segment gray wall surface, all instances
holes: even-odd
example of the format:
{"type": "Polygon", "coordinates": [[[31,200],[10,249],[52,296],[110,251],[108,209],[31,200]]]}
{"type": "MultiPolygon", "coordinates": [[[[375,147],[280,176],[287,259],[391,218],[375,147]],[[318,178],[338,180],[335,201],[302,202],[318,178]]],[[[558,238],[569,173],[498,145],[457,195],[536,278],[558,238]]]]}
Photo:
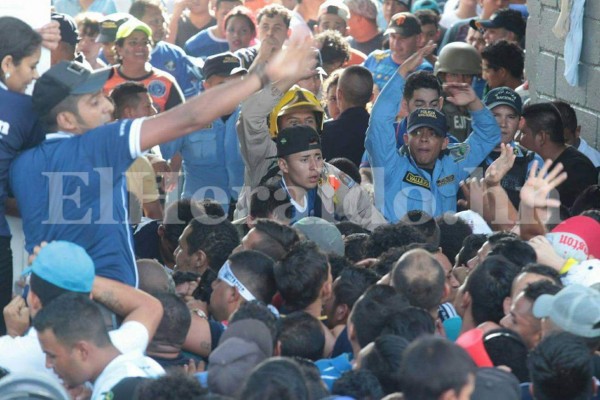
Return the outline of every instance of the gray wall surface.
{"type": "Polygon", "coordinates": [[[568,102],[574,107],[577,113],[579,123],[582,127],[581,136],[591,145],[597,149],[600,145],[600,0],[586,0],[583,27],[583,44],[579,66],[579,86],[573,87],[568,84],[563,75],[565,66],[564,57],[564,40],[557,39],[551,30],[559,16],[559,0],[528,0],[529,15],[526,38],[526,71],[530,86],[531,102],[559,99],[568,102]]]}

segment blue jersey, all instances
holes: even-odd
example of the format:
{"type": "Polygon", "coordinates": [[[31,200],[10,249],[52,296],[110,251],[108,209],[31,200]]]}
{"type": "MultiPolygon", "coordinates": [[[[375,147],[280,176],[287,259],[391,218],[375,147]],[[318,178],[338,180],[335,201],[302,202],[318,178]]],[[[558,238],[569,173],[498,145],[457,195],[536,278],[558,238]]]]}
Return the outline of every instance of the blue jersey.
{"type": "Polygon", "coordinates": [[[140,130],[143,119],[119,121],[93,129],[81,136],[60,132],[47,135],[42,144],[21,154],[13,163],[10,170],[11,185],[23,217],[23,227],[26,239],[26,247],[29,252],[42,241],[63,240],[74,242],[85,248],[93,260],[98,275],[133,285],[137,285],[137,278],[131,233],[128,223],[128,195],[124,173],[140,154],[140,130]]]}
{"type": "Polygon", "coordinates": [[[196,95],[200,92],[202,77],[201,69],[202,65],[201,61],[197,62],[185,54],[181,48],[167,42],[161,41],[153,48],[151,55],[150,64],[154,67],[169,73],[174,76],[186,99],[196,95]]]}
{"type": "Polygon", "coordinates": [[[244,171],[244,164],[240,152],[240,148],[236,130],[236,124],[239,112],[239,108],[224,121],[220,118],[213,121],[208,127],[194,132],[170,142],[160,145],[161,153],[165,159],[170,159],[177,153],[181,154],[183,162],[184,183],[182,197],[201,199],[208,197],[217,200],[227,212],[231,199],[237,200],[239,191],[243,185],[244,171]]]}
{"type": "MultiPolygon", "coordinates": [[[[391,56],[391,50],[374,50],[364,62],[363,66],[370,70],[373,75],[374,83],[381,90],[392,76],[395,74],[400,65],[394,62],[391,56]]],[[[432,66],[428,61],[424,61],[416,70],[421,70],[434,71],[432,66]]]]}
{"type": "Polygon", "coordinates": [[[23,94],[7,90],[6,86],[0,83],[0,236],[10,236],[9,227],[5,217],[5,203],[8,192],[8,188],[9,168],[12,161],[20,151],[26,148],[35,146],[43,140],[43,130],[38,122],[38,118],[32,108],[32,101],[30,96],[23,94]]]}
{"type": "Polygon", "coordinates": [[[228,51],[229,47],[228,42],[224,39],[218,39],[209,31],[213,28],[208,28],[203,30],[186,41],[184,48],[185,51],[188,55],[205,59],[212,55],[228,51]]]}
{"type": "Polygon", "coordinates": [[[451,145],[441,153],[432,171],[427,171],[417,166],[406,145],[397,151],[393,122],[399,110],[405,81],[402,76],[396,72],[381,92],[372,110],[370,122],[365,143],[373,173],[375,194],[375,204],[389,221],[396,222],[410,210],[422,210],[434,216],[438,216],[448,211],[455,212],[459,182],[469,176],[470,170],[478,166],[500,141],[500,130],[491,112],[486,108],[471,113],[474,130],[465,142],[451,145]]]}
{"type": "Polygon", "coordinates": [[[79,0],[54,0],[53,3],[56,12],[66,14],[74,17],[83,12],[97,12],[105,15],[112,14],[117,12],[115,0],[94,0],[87,10],[83,10],[79,0]]]}

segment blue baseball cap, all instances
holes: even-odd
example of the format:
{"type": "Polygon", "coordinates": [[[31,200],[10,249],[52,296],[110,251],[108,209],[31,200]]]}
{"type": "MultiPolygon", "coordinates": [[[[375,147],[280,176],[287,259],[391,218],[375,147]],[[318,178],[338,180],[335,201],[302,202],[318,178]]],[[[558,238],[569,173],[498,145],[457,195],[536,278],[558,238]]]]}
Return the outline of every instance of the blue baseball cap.
{"type": "Polygon", "coordinates": [[[52,284],[63,289],[74,292],[87,293],[91,292],[95,274],[95,267],[93,261],[84,248],[74,243],[65,241],[52,241],[40,250],[32,264],[23,271],[23,275],[31,273],[35,273],[39,277],[52,284]]]}
{"type": "Polygon", "coordinates": [[[429,127],[435,131],[436,135],[443,137],[447,137],[447,127],[446,118],[444,114],[437,110],[432,108],[419,108],[411,113],[408,118],[407,132],[410,133],[422,127],[429,127]]]}

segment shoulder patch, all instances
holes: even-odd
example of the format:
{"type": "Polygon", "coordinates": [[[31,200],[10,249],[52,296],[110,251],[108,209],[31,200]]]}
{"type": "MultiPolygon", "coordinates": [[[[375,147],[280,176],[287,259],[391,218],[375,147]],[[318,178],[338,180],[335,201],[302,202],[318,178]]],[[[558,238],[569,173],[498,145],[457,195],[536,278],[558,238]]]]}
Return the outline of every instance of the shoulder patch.
{"type": "Polygon", "coordinates": [[[419,175],[411,173],[412,172],[407,172],[403,179],[403,182],[409,183],[418,186],[423,187],[427,189],[430,189],[430,184],[428,180],[419,175]]]}
{"type": "Polygon", "coordinates": [[[166,93],[167,89],[165,83],[160,80],[156,79],[151,81],[150,81],[147,87],[148,89],[149,94],[153,97],[163,97],[166,93]]]}
{"type": "Polygon", "coordinates": [[[454,162],[458,162],[462,161],[466,158],[470,151],[470,145],[467,143],[458,143],[448,147],[449,156],[451,157],[454,162]]]}
{"type": "Polygon", "coordinates": [[[374,52],[373,56],[377,62],[379,62],[386,58],[387,58],[390,56],[390,52],[388,52],[381,50],[382,51],[378,51],[374,52]]]}
{"type": "Polygon", "coordinates": [[[445,177],[441,178],[436,181],[437,186],[442,186],[455,181],[455,175],[453,174],[445,177]]]}

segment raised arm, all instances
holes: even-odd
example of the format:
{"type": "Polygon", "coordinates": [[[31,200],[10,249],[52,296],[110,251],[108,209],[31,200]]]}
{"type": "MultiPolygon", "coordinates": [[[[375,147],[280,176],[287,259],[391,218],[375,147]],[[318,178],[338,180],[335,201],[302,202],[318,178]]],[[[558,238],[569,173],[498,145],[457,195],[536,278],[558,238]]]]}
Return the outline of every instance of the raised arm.
{"type": "Polygon", "coordinates": [[[265,68],[261,68],[241,79],[212,88],[183,104],[168,111],[147,119],[143,122],[140,135],[140,150],[147,150],[154,146],[180,137],[209,123],[233,109],[243,100],[270,81],[276,81],[286,79],[298,75],[299,71],[304,71],[315,66],[316,61],[311,55],[313,50],[309,41],[293,42],[283,51],[277,54],[265,68]]]}

